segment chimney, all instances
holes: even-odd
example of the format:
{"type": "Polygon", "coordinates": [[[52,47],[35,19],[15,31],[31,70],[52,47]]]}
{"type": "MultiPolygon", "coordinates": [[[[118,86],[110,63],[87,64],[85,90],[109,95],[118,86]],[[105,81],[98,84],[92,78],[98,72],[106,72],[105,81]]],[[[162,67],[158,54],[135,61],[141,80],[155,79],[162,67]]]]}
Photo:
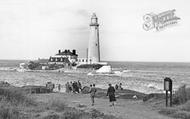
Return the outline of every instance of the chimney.
{"type": "Polygon", "coordinates": [[[61,52],[61,50],[58,50],[59,55],[61,52]]]}
{"type": "Polygon", "coordinates": [[[76,55],[76,51],[77,50],[73,49],[73,55],[76,55]]]}

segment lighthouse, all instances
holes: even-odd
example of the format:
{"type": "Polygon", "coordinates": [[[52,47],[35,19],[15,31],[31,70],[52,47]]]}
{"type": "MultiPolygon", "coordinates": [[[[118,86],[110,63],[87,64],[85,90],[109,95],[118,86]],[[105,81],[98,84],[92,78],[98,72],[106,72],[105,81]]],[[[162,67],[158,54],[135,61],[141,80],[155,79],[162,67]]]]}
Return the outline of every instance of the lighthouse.
{"type": "Polygon", "coordinates": [[[99,36],[99,28],[98,19],[95,13],[93,13],[91,18],[90,27],[90,34],[89,38],[88,51],[88,57],[87,55],[88,60],[88,64],[95,64],[100,62],[100,51],[99,36]]]}

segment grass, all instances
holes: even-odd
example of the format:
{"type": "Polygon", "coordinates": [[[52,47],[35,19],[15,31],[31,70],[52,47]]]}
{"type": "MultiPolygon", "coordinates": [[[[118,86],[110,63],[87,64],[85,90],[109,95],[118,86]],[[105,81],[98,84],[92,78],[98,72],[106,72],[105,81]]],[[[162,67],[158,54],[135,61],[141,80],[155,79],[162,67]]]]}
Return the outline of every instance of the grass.
{"type": "MultiPolygon", "coordinates": [[[[0,119],[117,119],[116,117],[109,115],[105,115],[105,114],[98,111],[99,110],[92,109],[91,111],[87,112],[81,110],[75,109],[77,108],[70,107],[61,100],[55,99],[52,100],[47,103],[41,102],[37,102],[33,99],[28,96],[28,95],[18,88],[14,88],[11,87],[7,88],[0,88],[0,119]]],[[[79,106],[82,106],[81,108],[84,106],[81,105],[79,106]]]]}
{"type": "Polygon", "coordinates": [[[190,119],[190,112],[188,111],[180,110],[182,109],[178,108],[174,107],[176,108],[166,108],[159,111],[160,114],[166,115],[173,118],[178,119],[190,119]]]}
{"type": "Polygon", "coordinates": [[[93,109],[89,112],[85,112],[80,110],[76,110],[75,108],[71,108],[67,110],[66,110],[61,117],[61,119],[119,119],[111,115],[106,115],[103,113],[102,113],[95,109],[93,109]]]}
{"type": "Polygon", "coordinates": [[[92,111],[87,112],[73,108],[74,107],[68,107],[67,104],[66,104],[60,100],[52,100],[49,104],[48,106],[50,110],[54,110],[55,112],[55,113],[47,115],[42,119],[118,119],[115,117],[110,115],[106,115],[103,113],[102,113],[95,109],[90,110],[92,111]]]}
{"type": "Polygon", "coordinates": [[[4,102],[6,101],[1,101],[0,104],[0,118],[3,119],[19,119],[20,118],[19,109],[14,106],[11,105],[11,104],[4,102]]]}
{"type": "Polygon", "coordinates": [[[33,102],[32,99],[27,96],[22,90],[21,92],[21,89],[13,87],[8,87],[4,88],[0,88],[0,100],[5,100],[11,103],[12,104],[17,105],[21,104],[30,105],[34,104],[34,100],[33,102]]]}
{"type": "Polygon", "coordinates": [[[153,98],[153,102],[156,102],[156,100],[163,100],[162,102],[156,105],[153,106],[157,108],[159,107],[160,109],[159,109],[160,111],[159,112],[161,114],[177,119],[190,119],[190,88],[186,88],[185,85],[179,88],[178,90],[175,92],[175,94],[173,95],[173,107],[163,107],[165,104],[162,104],[162,106],[160,106],[161,105],[161,103],[165,103],[165,97],[157,99],[153,98]],[[161,109],[160,107],[162,107],[161,109]]]}
{"type": "Polygon", "coordinates": [[[190,98],[189,93],[190,93],[190,89],[186,88],[186,86],[184,85],[182,86],[175,92],[173,100],[173,104],[177,105],[186,103],[190,98]]]}
{"type": "Polygon", "coordinates": [[[0,119],[24,119],[24,116],[21,111],[22,109],[28,106],[33,105],[35,104],[33,100],[30,98],[23,92],[18,88],[12,87],[3,87],[5,88],[0,88],[0,119]]]}
{"type": "Polygon", "coordinates": [[[52,100],[49,104],[48,106],[52,109],[58,112],[61,112],[66,110],[68,106],[68,105],[63,102],[60,100],[52,100]]]}

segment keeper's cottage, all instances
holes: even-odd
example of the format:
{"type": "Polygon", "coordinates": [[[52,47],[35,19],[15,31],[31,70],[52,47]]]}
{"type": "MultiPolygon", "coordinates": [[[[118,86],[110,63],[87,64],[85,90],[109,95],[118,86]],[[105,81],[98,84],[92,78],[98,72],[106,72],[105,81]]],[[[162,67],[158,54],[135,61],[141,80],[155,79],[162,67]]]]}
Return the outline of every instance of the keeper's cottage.
{"type": "Polygon", "coordinates": [[[67,50],[62,51],[60,50],[57,52],[59,53],[54,56],[51,56],[49,59],[48,64],[57,64],[68,65],[72,65],[76,63],[77,62],[78,54],[76,54],[76,50],[72,50],[72,51],[65,49],[67,50]]]}

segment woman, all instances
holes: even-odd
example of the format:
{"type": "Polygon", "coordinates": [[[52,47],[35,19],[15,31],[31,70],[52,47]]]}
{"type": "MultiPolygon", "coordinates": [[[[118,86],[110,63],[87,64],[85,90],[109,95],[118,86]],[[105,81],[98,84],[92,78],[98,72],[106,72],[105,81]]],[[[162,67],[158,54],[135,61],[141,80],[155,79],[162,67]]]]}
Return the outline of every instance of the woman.
{"type": "Polygon", "coordinates": [[[115,95],[115,91],[114,87],[110,84],[109,83],[109,87],[107,91],[107,96],[109,96],[109,100],[111,103],[110,107],[111,106],[114,106],[114,102],[116,101],[115,95]]]}

